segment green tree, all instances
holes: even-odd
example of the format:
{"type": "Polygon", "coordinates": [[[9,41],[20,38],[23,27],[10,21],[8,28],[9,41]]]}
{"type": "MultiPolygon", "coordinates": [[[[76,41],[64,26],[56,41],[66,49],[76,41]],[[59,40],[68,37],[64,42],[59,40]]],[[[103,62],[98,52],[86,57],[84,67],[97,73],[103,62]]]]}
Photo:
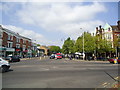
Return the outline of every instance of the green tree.
{"type": "Polygon", "coordinates": [[[106,40],[107,39],[102,39],[98,37],[100,36],[96,36],[96,49],[98,56],[101,56],[101,54],[104,54],[104,57],[106,57],[106,54],[109,53],[113,52],[114,50],[112,47],[112,43],[111,42],[106,40]]]}
{"type": "Polygon", "coordinates": [[[62,48],[62,52],[65,54],[74,53],[74,40],[72,40],[69,38],[71,37],[67,38],[67,40],[65,40],[63,45],[62,48]]]}
{"type": "Polygon", "coordinates": [[[50,53],[56,53],[61,52],[61,48],[58,46],[50,46],[50,50],[49,48],[50,53]]]}
{"type": "Polygon", "coordinates": [[[40,44],[37,44],[37,46],[40,46],[40,44]]]}
{"type": "MultiPolygon", "coordinates": [[[[95,37],[90,34],[91,33],[85,32],[84,33],[84,51],[87,53],[93,53],[96,47],[95,41],[95,37]]],[[[75,46],[75,51],[78,52],[83,52],[83,34],[79,37],[78,38],[76,41],[75,46]]]]}

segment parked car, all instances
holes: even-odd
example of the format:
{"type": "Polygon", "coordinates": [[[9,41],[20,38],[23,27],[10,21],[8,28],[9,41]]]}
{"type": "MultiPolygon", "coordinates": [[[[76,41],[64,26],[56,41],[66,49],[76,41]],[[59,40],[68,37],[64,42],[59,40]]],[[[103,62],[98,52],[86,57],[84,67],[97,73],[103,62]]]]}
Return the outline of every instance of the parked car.
{"type": "Polygon", "coordinates": [[[2,73],[9,71],[10,66],[9,62],[1,58],[0,59],[0,69],[2,73]]]}
{"type": "Polygon", "coordinates": [[[55,58],[55,54],[52,54],[50,57],[50,59],[54,59],[55,58]]]}
{"type": "Polygon", "coordinates": [[[19,62],[20,60],[19,56],[8,56],[4,59],[7,60],[10,62],[19,62]]]}
{"type": "MultiPolygon", "coordinates": [[[[116,58],[110,58],[107,60],[111,63],[115,63],[114,62],[116,58]]],[[[120,63],[120,56],[117,60],[118,63],[120,63]]]]}
{"type": "Polygon", "coordinates": [[[62,59],[62,54],[61,53],[57,53],[56,52],[55,59],[62,59]]]}

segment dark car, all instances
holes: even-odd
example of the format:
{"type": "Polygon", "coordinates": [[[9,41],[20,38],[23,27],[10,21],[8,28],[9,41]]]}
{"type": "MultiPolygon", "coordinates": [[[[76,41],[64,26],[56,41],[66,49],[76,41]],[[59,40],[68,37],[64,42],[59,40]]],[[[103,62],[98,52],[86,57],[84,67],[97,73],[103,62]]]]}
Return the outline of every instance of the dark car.
{"type": "Polygon", "coordinates": [[[20,62],[20,60],[19,56],[6,56],[8,57],[4,58],[10,62],[20,62]]]}
{"type": "MultiPolygon", "coordinates": [[[[114,63],[115,59],[116,58],[110,58],[107,60],[111,63],[114,63]]],[[[120,63],[120,56],[117,60],[118,63],[120,63]]]]}
{"type": "Polygon", "coordinates": [[[55,54],[52,54],[50,57],[50,59],[54,59],[55,58],[55,54]]]}

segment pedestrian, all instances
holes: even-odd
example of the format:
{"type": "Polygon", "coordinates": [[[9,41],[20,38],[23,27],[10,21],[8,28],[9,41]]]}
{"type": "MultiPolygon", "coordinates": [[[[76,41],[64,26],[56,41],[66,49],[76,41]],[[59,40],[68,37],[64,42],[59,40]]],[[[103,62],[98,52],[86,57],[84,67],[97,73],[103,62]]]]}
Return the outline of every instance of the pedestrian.
{"type": "Polygon", "coordinates": [[[118,58],[117,56],[114,60],[114,64],[115,64],[119,63],[117,62],[118,58]]]}

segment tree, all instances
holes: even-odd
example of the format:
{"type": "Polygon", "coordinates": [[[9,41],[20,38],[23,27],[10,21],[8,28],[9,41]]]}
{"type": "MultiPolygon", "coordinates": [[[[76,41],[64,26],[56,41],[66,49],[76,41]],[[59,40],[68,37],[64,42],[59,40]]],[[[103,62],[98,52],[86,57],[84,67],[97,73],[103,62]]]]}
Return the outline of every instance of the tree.
{"type": "Polygon", "coordinates": [[[99,36],[96,36],[96,49],[98,56],[103,56],[100,54],[104,54],[104,57],[108,56],[106,54],[111,52],[115,49],[112,48],[112,43],[111,42],[106,40],[106,39],[99,38],[99,36]]]}
{"type": "MultiPolygon", "coordinates": [[[[95,49],[96,45],[95,44],[95,37],[90,34],[91,33],[85,32],[84,33],[84,51],[87,53],[93,53],[95,49]]],[[[75,51],[78,52],[83,52],[83,33],[82,36],[78,37],[77,41],[76,39],[75,47],[75,51]]]]}
{"type": "Polygon", "coordinates": [[[57,53],[61,52],[61,50],[59,46],[50,46],[50,50],[49,48],[50,53],[57,53]]]}
{"type": "Polygon", "coordinates": [[[62,52],[65,54],[74,53],[74,41],[69,38],[71,37],[67,38],[67,41],[66,39],[62,47],[62,52]]]}
{"type": "Polygon", "coordinates": [[[37,46],[40,46],[40,44],[37,44],[37,46]]]}

